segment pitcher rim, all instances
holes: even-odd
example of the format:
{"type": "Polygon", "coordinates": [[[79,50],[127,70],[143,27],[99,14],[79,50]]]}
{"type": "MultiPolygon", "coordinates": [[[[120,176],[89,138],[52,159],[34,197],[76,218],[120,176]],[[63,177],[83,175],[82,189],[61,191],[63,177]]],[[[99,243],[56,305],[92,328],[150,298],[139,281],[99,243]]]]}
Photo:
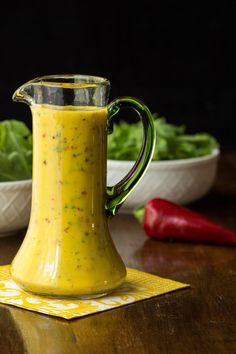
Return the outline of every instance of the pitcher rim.
{"type": "Polygon", "coordinates": [[[28,85],[26,84],[40,85],[57,86],[59,87],[64,85],[68,87],[74,88],[78,87],[82,84],[87,87],[94,86],[108,86],[110,85],[110,81],[106,78],[94,75],[80,74],[49,74],[51,75],[47,75],[39,76],[27,82],[23,86],[28,85]],[[75,81],[69,81],[73,79],[78,79],[75,81]]]}

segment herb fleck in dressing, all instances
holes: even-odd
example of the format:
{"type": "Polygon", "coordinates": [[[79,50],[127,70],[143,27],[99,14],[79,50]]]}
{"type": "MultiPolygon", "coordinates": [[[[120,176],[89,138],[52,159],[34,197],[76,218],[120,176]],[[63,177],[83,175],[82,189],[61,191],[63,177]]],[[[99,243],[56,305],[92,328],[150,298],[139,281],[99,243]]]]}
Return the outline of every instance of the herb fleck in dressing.
{"type": "Polygon", "coordinates": [[[12,267],[13,278],[24,288],[36,293],[67,296],[90,295],[110,291],[122,283],[126,275],[126,270],[114,246],[108,230],[104,207],[105,203],[106,177],[106,131],[107,109],[96,107],[61,107],[42,105],[32,105],[34,146],[33,173],[32,210],[30,224],[23,244],[14,260],[12,267]]]}

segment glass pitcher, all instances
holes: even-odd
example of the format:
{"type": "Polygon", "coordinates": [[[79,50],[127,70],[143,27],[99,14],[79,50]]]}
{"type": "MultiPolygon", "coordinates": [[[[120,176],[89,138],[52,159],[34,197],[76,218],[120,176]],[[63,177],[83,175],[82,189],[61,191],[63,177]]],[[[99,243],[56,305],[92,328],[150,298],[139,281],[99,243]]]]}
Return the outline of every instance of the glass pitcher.
{"type": "Polygon", "coordinates": [[[41,295],[63,297],[93,298],[109,293],[123,282],[126,276],[126,268],[113,243],[108,229],[107,218],[114,215],[144,174],[152,157],[155,139],[155,135],[152,117],[148,109],[140,100],[130,97],[118,98],[108,104],[110,84],[107,79],[93,76],[79,75],[51,75],[34,79],[21,86],[13,95],[13,100],[27,103],[31,109],[33,121],[33,163],[32,200],[30,221],[25,238],[11,266],[11,273],[14,280],[25,291],[41,295]],[[123,108],[135,109],[142,121],[144,130],[144,141],[138,158],[132,169],[120,182],[113,186],[106,187],[107,134],[112,132],[114,116],[123,108]]]}

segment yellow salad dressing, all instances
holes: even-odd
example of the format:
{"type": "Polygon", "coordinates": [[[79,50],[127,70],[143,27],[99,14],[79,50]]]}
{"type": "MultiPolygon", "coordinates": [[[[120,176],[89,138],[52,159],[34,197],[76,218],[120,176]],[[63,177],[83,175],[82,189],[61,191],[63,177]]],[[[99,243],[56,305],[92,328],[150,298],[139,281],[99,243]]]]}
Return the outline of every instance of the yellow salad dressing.
{"type": "Polygon", "coordinates": [[[31,107],[33,115],[33,137],[34,141],[32,208],[30,223],[25,239],[13,262],[11,270],[13,278],[23,289],[35,293],[56,296],[66,296],[95,295],[101,293],[106,293],[118,286],[124,281],[126,274],[126,269],[114,246],[109,233],[105,212],[106,170],[106,135],[107,109],[98,107],[85,107],[34,105],[31,107]]]}

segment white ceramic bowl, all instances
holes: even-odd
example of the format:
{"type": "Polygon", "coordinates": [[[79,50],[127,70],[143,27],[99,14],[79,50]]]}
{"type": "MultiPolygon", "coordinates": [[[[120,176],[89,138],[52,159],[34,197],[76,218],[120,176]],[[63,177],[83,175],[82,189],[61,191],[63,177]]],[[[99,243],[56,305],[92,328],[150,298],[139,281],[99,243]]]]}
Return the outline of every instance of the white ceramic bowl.
{"type": "Polygon", "coordinates": [[[30,215],[31,205],[31,198],[32,180],[24,180],[22,181],[0,182],[0,237],[4,237],[14,233],[18,230],[25,228],[28,224],[30,215]]]}
{"type": "MultiPolygon", "coordinates": [[[[220,153],[218,149],[215,149],[212,154],[202,157],[177,160],[155,161],[151,162],[145,174],[139,183],[124,203],[120,210],[121,213],[131,213],[135,207],[143,205],[149,200],[158,196],[179,204],[187,204],[195,201],[203,197],[211,188],[217,173],[218,159],[220,153]]],[[[128,161],[108,160],[107,171],[107,182],[110,187],[120,181],[132,167],[134,163],[133,161],[128,161]]]]}

